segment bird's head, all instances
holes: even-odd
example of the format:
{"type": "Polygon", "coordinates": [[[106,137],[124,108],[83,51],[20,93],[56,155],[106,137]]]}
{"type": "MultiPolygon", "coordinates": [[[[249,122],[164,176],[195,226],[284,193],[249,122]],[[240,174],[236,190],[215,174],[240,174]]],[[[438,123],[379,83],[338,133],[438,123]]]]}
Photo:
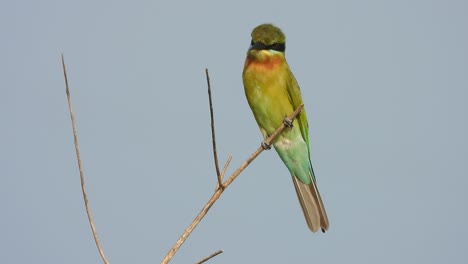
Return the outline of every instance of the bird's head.
{"type": "Polygon", "coordinates": [[[269,56],[276,54],[284,54],[285,50],[285,42],[286,38],[284,34],[281,29],[271,24],[262,24],[253,29],[251,36],[252,37],[251,44],[249,48],[248,54],[257,58],[257,59],[261,59],[262,57],[269,56]]]}

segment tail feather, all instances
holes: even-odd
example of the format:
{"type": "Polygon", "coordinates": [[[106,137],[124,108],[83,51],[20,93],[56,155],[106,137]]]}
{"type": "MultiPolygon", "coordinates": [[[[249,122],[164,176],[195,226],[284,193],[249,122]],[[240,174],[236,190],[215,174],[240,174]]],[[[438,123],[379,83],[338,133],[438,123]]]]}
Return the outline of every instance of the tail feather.
{"type": "Polygon", "coordinates": [[[329,225],[329,221],[318,190],[314,180],[307,184],[302,183],[298,178],[293,175],[292,177],[295,189],[305,217],[308,227],[313,232],[317,232],[320,227],[323,233],[328,229],[329,225]]]}

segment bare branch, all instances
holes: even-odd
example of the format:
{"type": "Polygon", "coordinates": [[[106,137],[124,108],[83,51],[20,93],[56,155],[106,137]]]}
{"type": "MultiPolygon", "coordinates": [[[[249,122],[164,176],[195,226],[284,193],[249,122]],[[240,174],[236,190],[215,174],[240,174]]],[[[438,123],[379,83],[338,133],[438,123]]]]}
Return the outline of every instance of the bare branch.
{"type": "Polygon", "coordinates": [[[220,254],[224,252],[224,250],[220,249],[222,250],[219,250],[210,255],[198,262],[195,264],[201,264],[220,254]]]}
{"type": "MultiPolygon", "coordinates": [[[[196,227],[207,213],[212,206],[219,198],[224,191],[237,177],[258,155],[264,151],[264,147],[260,146],[225,182],[220,184],[218,183],[218,187],[212,196],[189,226],[185,230],[178,240],[176,242],[172,248],[170,249],[161,263],[163,264],[167,264],[175,254],[185,241],[191,233],[196,227]]],[[[286,127],[285,122],[283,122],[280,126],[271,136],[267,138],[264,142],[270,145],[275,139],[286,127]]],[[[297,115],[301,112],[303,108],[303,103],[287,118],[292,122],[297,115]]],[[[230,157],[227,162],[225,166],[226,167],[232,158],[230,157]]],[[[220,176],[218,176],[218,181],[220,181],[220,176]]],[[[225,167],[222,172],[225,173],[225,167]]],[[[214,136],[214,128],[212,131],[214,136]]]]}
{"type": "Polygon", "coordinates": [[[62,63],[66,88],[66,92],[72,125],[73,130],[74,142],[78,164],[80,176],[81,185],[83,197],[88,218],[89,223],[91,228],[96,245],[99,252],[104,263],[107,264],[109,263],[105,255],[100,243],[94,223],[88,201],[83,171],[82,166],[82,162],[80,156],[76,127],[75,117],[73,112],[71,99],[67,75],[66,68],[64,61],[64,57],[62,53],[61,59],[62,57],[62,63]]]}
{"type": "Polygon", "coordinates": [[[214,161],[215,165],[218,184],[222,189],[222,180],[220,171],[219,166],[217,154],[216,141],[215,133],[214,118],[213,108],[212,101],[211,88],[209,74],[207,67],[205,70],[207,82],[208,90],[209,101],[210,113],[211,123],[212,141],[213,149],[214,161]]]}

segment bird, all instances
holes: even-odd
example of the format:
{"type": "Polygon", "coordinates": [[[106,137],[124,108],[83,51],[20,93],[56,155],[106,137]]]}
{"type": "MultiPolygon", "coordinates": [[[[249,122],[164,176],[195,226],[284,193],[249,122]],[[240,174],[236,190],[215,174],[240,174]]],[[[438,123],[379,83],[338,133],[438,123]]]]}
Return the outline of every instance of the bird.
{"type": "MultiPolygon", "coordinates": [[[[251,43],[247,53],[242,76],[244,89],[247,100],[264,139],[268,138],[283,122],[288,127],[271,143],[289,171],[308,227],[313,232],[317,232],[320,228],[324,233],[329,227],[329,221],[317,185],[315,176],[310,159],[310,148],[308,123],[305,111],[301,111],[292,122],[286,118],[297,108],[303,104],[300,88],[285,58],[285,35],[281,29],[272,24],[261,24],[253,29],[251,36],[251,43]]],[[[270,149],[265,141],[261,145],[266,149],[270,149]]]]}

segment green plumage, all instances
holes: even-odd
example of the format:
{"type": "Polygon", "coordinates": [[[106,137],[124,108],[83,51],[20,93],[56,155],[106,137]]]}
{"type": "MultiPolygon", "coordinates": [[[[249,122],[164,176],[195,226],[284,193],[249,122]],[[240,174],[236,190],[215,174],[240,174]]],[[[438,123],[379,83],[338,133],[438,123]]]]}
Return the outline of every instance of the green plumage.
{"type": "MultiPolygon", "coordinates": [[[[254,29],[252,33],[252,43],[247,55],[243,73],[243,81],[247,100],[262,133],[265,139],[272,134],[281,124],[285,118],[303,103],[299,86],[286,61],[284,52],[285,46],[285,37],[280,29],[270,24],[263,24],[254,29]]],[[[310,229],[315,232],[320,227],[324,232],[328,227],[328,219],[315,183],[315,177],[310,160],[308,125],[305,111],[302,111],[293,122],[293,127],[285,129],[273,142],[273,146],[291,173],[296,191],[310,229]]]]}

